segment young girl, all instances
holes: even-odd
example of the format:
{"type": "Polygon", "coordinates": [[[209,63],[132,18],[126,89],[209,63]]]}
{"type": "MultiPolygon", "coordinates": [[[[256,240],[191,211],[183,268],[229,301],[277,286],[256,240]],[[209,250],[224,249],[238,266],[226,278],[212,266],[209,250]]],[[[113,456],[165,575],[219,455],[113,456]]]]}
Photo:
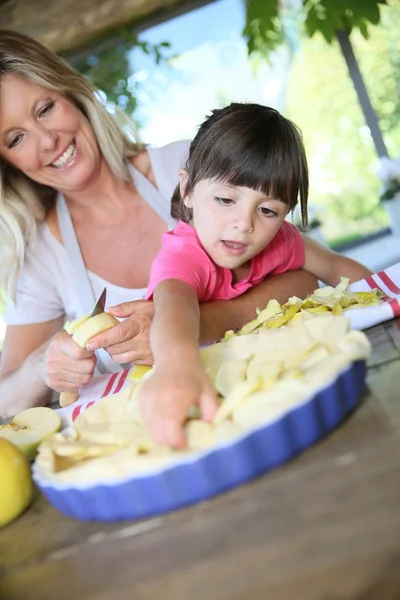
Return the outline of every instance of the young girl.
{"type": "Polygon", "coordinates": [[[163,446],[180,447],[186,445],[182,427],[190,405],[199,404],[204,420],[211,420],[217,408],[216,393],[202,366],[199,353],[200,302],[234,298],[262,282],[267,275],[303,267],[328,284],[335,286],[343,275],[355,281],[372,273],[354,261],[328,250],[306,236],[302,236],[295,226],[284,219],[296,207],[299,196],[303,224],[307,223],[308,168],[301,135],[295,125],[273,109],[258,104],[234,104],[215,111],[201,126],[191,145],[186,169],[179,171],[180,184],[173,195],[180,200],[180,220],[175,229],[163,235],[163,247],[153,262],[147,296],[154,299],[155,315],[151,329],[150,340],[156,366],[155,372],[143,385],[139,399],[143,415],[156,441],[163,446]]]}

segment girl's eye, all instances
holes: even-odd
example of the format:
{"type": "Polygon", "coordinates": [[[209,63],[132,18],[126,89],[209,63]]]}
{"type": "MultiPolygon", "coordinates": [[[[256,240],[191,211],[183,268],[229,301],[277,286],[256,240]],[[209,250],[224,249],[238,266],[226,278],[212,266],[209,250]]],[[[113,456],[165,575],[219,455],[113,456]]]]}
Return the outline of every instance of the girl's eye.
{"type": "Polygon", "coordinates": [[[43,117],[47,116],[51,112],[54,107],[55,103],[55,101],[49,101],[44,107],[38,111],[38,115],[40,118],[43,117]]]}
{"type": "Polygon", "coordinates": [[[276,212],[266,207],[259,207],[259,211],[260,211],[262,215],[272,217],[276,217],[279,215],[276,212]]]}
{"type": "Polygon", "coordinates": [[[19,145],[19,144],[22,140],[22,134],[19,134],[12,138],[8,144],[8,148],[10,149],[14,148],[19,145]]]}
{"type": "Polygon", "coordinates": [[[229,205],[233,204],[233,200],[226,198],[219,197],[215,197],[216,202],[224,206],[229,206],[229,205]]]}

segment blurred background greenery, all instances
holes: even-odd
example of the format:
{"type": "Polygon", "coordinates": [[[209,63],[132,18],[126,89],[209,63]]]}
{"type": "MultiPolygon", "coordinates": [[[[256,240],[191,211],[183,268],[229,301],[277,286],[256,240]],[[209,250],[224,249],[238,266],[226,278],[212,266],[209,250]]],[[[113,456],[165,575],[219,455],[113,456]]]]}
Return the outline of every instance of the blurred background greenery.
{"type": "Polygon", "coordinates": [[[341,51],[335,37],[336,18],[343,14],[347,20],[338,24],[353,30],[350,38],[390,156],[398,156],[400,144],[400,2],[393,0],[387,3],[370,0],[314,0],[302,3],[308,7],[302,24],[293,1],[278,19],[277,3],[258,0],[219,0],[136,34],[127,29],[119,31],[118,42],[103,40],[101,52],[94,49],[66,57],[100,89],[103,97],[133,117],[144,141],[156,144],[192,137],[198,125],[211,108],[233,101],[256,101],[275,106],[302,128],[309,159],[311,179],[310,202],[322,223],[324,235],[333,246],[377,231],[389,225],[385,209],[379,203],[380,183],[376,175],[376,152],[341,51]]]}

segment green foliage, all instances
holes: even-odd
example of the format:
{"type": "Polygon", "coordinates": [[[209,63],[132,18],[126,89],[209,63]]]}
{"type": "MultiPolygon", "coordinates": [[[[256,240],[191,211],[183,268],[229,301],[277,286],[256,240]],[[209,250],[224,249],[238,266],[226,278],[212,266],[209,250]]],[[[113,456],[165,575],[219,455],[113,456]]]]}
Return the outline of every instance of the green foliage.
{"type": "Polygon", "coordinates": [[[377,25],[380,20],[380,14],[379,5],[385,5],[387,0],[305,0],[303,3],[303,9],[305,13],[305,29],[311,38],[316,32],[320,32],[328,43],[332,43],[335,38],[335,34],[336,30],[341,29],[350,32],[354,29],[358,29],[362,35],[366,38],[368,37],[368,27],[370,24],[377,25]]]}
{"type": "Polygon", "coordinates": [[[89,79],[95,87],[105,93],[108,102],[114,103],[118,108],[131,114],[135,111],[137,104],[136,97],[140,84],[131,74],[129,65],[128,54],[133,48],[138,47],[146,54],[153,56],[157,65],[166,60],[165,52],[170,46],[169,41],[154,45],[146,41],[142,41],[130,31],[126,29],[119,33],[119,41],[115,46],[106,49],[97,54],[86,57],[84,61],[77,65],[77,69],[89,79]]]}
{"type": "Polygon", "coordinates": [[[275,49],[284,40],[281,24],[279,17],[278,0],[245,0],[246,12],[246,23],[243,31],[243,35],[247,41],[249,54],[256,50],[263,51],[269,51],[275,49]]]}
{"type": "MultiPolygon", "coordinates": [[[[335,38],[336,29],[344,29],[348,31],[359,30],[364,37],[368,38],[368,28],[370,24],[377,25],[380,20],[380,5],[387,5],[386,0],[302,0],[302,12],[297,18],[302,20],[308,36],[312,37],[317,32],[321,33],[325,40],[330,44],[335,38]]],[[[246,12],[246,23],[242,33],[247,41],[249,54],[256,50],[268,52],[274,49],[284,40],[285,16],[294,11],[286,10],[279,11],[280,0],[245,0],[246,12]]]]}
{"type": "MultiPolygon", "coordinates": [[[[337,44],[327,45],[321,35],[316,35],[311,39],[305,36],[293,62],[287,93],[287,103],[285,114],[300,126],[303,132],[310,166],[311,182],[310,202],[325,208],[322,217],[326,237],[332,239],[358,232],[369,233],[388,225],[387,214],[379,202],[381,184],[376,175],[376,156],[373,144],[344,61],[337,44]]],[[[356,30],[352,35],[352,43],[363,73],[372,103],[376,109],[389,153],[397,157],[400,152],[400,47],[398,43],[398,33],[400,29],[400,3],[394,2],[383,9],[380,26],[371,26],[368,41],[356,30]]]]}

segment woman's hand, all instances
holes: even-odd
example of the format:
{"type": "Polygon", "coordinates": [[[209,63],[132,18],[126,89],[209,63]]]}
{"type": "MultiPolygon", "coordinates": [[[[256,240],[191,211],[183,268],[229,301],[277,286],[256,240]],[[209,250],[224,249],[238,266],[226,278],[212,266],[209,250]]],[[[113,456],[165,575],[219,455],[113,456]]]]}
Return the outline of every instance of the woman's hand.
{"type": "Polygon", "coordinates": [[[153,301],[138,300],[120,304],[109,308],[108,312],[118,318],[126,318],[121,323],[102,333],[92,338],[87,345],[88,349],[93,350],[104,348],[115,362],[119,364],[130,363],[153,366],[153,355],[150,346],[150,328],[154,315],[153,301]]]}
{"type": "Polygon", "coordinates": [[[96,358],[93,352],[79,347],[65,330],[60,331],[52,338],[44,352],[41,361],[41,375],[48,387],[60,392],[79,390],[92,379],[96,364],[96,358]]]}
{"type": "Polygon", "coordinates": [[[183,429],[183,425],[186,419],[189,408],[194,405],[199,405],[203,419],[208,421],[212,419],[218,407],[217,400],[217,394],[200,361],[194,364],[185,363],[175,368],[171,365],[156,368],[154,374],[142,383],[138,399],[142,414],[152,436],[159,445],[180,448],[186,445],[183,429]]]}

